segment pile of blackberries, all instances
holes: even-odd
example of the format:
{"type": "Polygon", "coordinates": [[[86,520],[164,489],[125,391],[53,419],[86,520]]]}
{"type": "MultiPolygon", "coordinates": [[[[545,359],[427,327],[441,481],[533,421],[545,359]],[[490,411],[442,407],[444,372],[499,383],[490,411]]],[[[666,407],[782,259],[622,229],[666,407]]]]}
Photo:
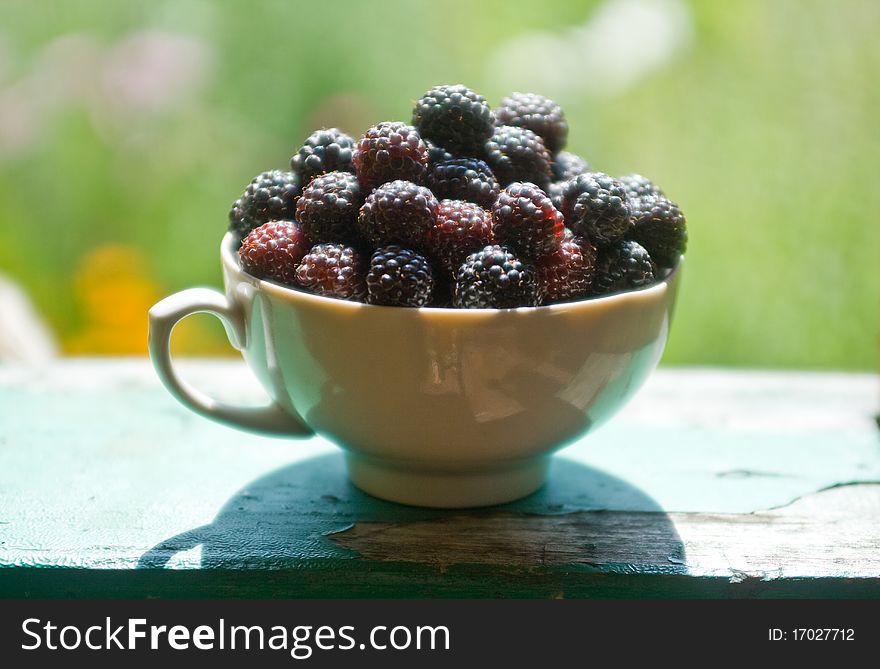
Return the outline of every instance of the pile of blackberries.
{"type": "Polygon", "coordinates": [[[381,305],[417,307],[506,308],[565,302],[642,287],[662,278],[676,265],[687,244],[686,222],[680,210],[655,184],[638,174],[617,179],[592,169],[582,157],[564,151],[569,127],[558,104],[540,95],[514,93],[492,111],[482,96],[459,84],[433,87],[414,106],[412,123],[380,122],[357,140],[334,128],[314,132],[291,159],[291,171],[266,171],[255,178],[230,210],[230,229],[241,241],[239,256],[242,268],[251,275],[320,295],[381,305]]]}

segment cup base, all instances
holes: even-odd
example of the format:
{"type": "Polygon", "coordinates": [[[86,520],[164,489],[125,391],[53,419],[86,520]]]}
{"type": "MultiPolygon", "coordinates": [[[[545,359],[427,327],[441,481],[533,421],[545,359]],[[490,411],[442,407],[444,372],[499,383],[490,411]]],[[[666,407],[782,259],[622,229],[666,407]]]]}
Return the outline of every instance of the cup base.
{"type": "Polygon", "coordinates": [[[531,494],[543,485],[546,477],[550,457],[541,457],[498,468],[460,471],[439,471],[424,469],[413,469],[347,452],[346,461],[350,478],[355,485],[366,493],[385,500],[410,505],[437,508],[463,508],[496,505],[512,501],[531,494]]]}

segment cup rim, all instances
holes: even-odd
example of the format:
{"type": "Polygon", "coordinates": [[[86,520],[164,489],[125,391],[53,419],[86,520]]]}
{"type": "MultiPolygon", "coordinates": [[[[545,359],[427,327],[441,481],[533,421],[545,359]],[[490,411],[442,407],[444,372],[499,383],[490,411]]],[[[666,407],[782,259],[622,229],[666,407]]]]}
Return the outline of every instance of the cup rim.
{"type": "Polygon", "coordinates": [[[490,313],[546,313],[573,309],[606,308],[614,304],[621,304],[634,300],[643,300],[661,296],[680,272],[685,257],[681,254],[674,268],[661,280],[644,287],[601,296],[589,297],[584,299],[538,306],[526,306],[500,309],[496,308],[482,308],[464,309],[444,307],[401,307],[369,304],[318,295],[302,290],[252,276],[242,269],[238,257],[236,236],[231,232],[226,232],[221,243],[221,261],[224,267],[239,278],[257,287],[261,290],[287,301],[300,301],[339,308],[382,310],[392,309],[396,312],[405,312],[435,314],[451,314],[466,317],[466,314],[483,315],[490,313]]]}

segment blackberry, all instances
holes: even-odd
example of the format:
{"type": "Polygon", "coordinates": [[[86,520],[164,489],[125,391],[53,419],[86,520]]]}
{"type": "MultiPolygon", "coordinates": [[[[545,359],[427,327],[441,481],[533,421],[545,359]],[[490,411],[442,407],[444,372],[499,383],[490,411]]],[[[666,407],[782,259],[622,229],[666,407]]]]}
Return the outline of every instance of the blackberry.
{"type": "Polygon", "coordinates": [[[390,244],[399,244],[408,248],[421,248],[426,244],[429,234],[437,220],[438,201],[430,190],[409,181],[397,180],[380,186],[369,195],[360,210],[358,217],[358,227],[363,237],[375,247],[390,244]]]}
{"type": "Polygon", "coordinates": [[[532,266],[524,264],[504,247],[497,245],[490,245],[468,256],[457,271],[453,297],[453,306],[461,308],[511,308],[523,306],[536,306],[539,300],[535,272],[532,266]]]}
{"type": "Polygon", "coordinates": [[[583,158],[575,154],[565,151],[561,151],[554,156],[551,168],[554,181],[559,182],[567,181],[579,175],[592,171],[588,162],[583,158]]]}
{"type": "Polygon", "coordinates": [[[258,278],[269,279],[288,285],[296,285],[295,273],[300,262],[311,246],[302,228],[298,223],[290,221],[272,221],[255,228],[243,240],[238,252],[241,266],[244,271],[258,278]]]}
{"type": "Polygon", "coordinates": [[[563,215],[568,226],[577,234],[600,246],[614,242],[622,238],[628,230],[630,225],[631,208],[623,184],[604,173],[593,172],[577,176],[565,184],[563,191],[563,215]]]}
{"type": "Polygon", "coordinates": [[[484,98],[461,84],[437,86],[428,91],[418,100],[413,111],[413,124],[423,136],[457,155],[478,155],[484,143],[493,135],[493,120],[491,110],[484,98]]]}
{"type": "Polygon", "coordinates": [[[361,187],[356,176],[348,172],[334,171],[315,177],[305,189],[297,204],[296,211],[296,218],[302,225],[307,236],[316,243],[325,242],[347,242],[354,243],[358,241],[356,223],[359,210],[363,202],[361,187]]]}
{"type": "Polygon", "coordinates": [[[434,164],[454,159],[455,157],[452,153],[428,140],[423,138],[424,141],[427,148],[428,162],[428,169],[434,164]]]}
{"type": "Polygon", "coordinates": [[[679,207],[673,202],[663,196],[645,197],[637,199],[634,207],[633,224],[626,237],[634,241],[646,249],[656,264],[662,268],[673,268],[678,261],[680,256],[686,250],[687,238],[686,221],[679,207]]]}
{"type": "Polygon", "coordinates": [[[660,188],[650,180],[643,176],[638,174],[632,174],[621,177],[619,180],[624,187],[630,200],[645,197],[661,197],[665,195],[660,188]]]}
{"type": "Polygon", "coordinates": [[[297,173],[274,170],[261,173],[252,180],[241,197],[234,203],[229,213],[229,229],[241,239],[255,228],[271,220],[294,220],[296,201],[301,191],[301,181],[297,173]]]}
{"type": "Polygon", "coordinates": [[[355,145],[353,138],[336,128],[331,128],[316,131],[308,137],[302,146],[290,161],[292,171],[299,174],[303,184],[308,184],[315,176],[334,171],[344,171],[353,172],[352,157],[355,145]]]}
{"type": "Polygon", "coordinates": [[[502,100],[500,106],[494,110],[496,122],[500,125],[519,126],[530,130],[542,138],[548,150],[552,153],[556,153],[563,149],[566,143],[568,132],[568,126],[561,108],[558,104],[543,96],[531,93],[520,93],[516,92],[502,100]]]}
{"type": "Polygon", "coordinates": [[[553,181],[546,191],[547,194],[556,208],[562,213],[563,209],[563,205],[565,188],[567,186],[567,182],[559,182],[553,181]]]}
{"type": "Polygon", "coordinates": [[[296,271],[296,280],[299,285],[318,295],[353,301],[363,301],[366,295],[365,273],[361,257],[357,249],[340,244],[324,243],[315,245],[302,259],[296,271]]]}
{"type": "Polygon", "coordinates": [[[623,291],[648,285],[654,281],[653,261],[647,251],[639,244],[630,240],[622,240],[610,245],[599,249],[596,262],[596,270],[593,282],[592,293],[598,295],[623,291]]]}
{"type": "Polygon", "coordinates": [[[596,267],[597,252],[595,247],[581,238],[567,237],[556,251],[544,255],[537,262],[536,268],[538,285],[542,298],[541,304],[547,304],[572,301],[588,296],[591,290],[596,267]]]}
{"type": "Polygon", "coordinates": [[[533,259],[558,249],[563,236],[564,228],[563,217],[543,190],[531,183],[514,182],[502,191],[492,209],[493,229],[496,241],[515,249],[526,259],[533,259]]]}
{"type": "Polygon", "coordinates": [[[440,162],[429,166],[426,179],[426,184],[434,193],[437,198],[469,201],[487,208],[491,207],[498,196],[500,189],[497,179],[484,161],[472,158],[461,158],[440,162]]]}
{"type": "Polygon", "coordinates": [[[367,291],[367,302],[371,304],[410,307],[421,307],[427,305],[431,299],[434,282],[430,265],[424,257],[410,250],[394,245],[379,248],[372,254],[370,267],[366,277],[367,291]]]}
{"type": "Polygon", "coordinates": [[[423,181],[428,159],[427,148],[416,129],[402,122],[383,122],[370,128],[358,142],[352,158],[352,162],[361,184],[366,192],[384,183],[394,180],[406,180],[419,183],[423,181]]]}
{"type": "Polygon", "coordinates": [[[439,202],[437,221],[431,232],[432,253],[450,276],[460,266],[466,256],[493,243],[492,219],[490,213],[476,204],[458,200],[445,199],[439,202]]]}
{"type": "Polygon", "coordinates": [[[492,137],[485,145],[486,161],[498,179],[501,185],[505,186],[515,181],[526,181],[534,183],[543,188],[547,188],[551,180],[551,157],[540,137],[530,130],[513,126],[502,126],[497,127],[492,137]]]}

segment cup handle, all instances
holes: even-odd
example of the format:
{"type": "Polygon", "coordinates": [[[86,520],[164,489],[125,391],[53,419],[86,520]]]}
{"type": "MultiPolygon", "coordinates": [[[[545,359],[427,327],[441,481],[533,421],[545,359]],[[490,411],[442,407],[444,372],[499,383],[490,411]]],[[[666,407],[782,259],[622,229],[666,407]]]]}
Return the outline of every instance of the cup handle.
{"type": "Polygon", "coordinates": [[[156,372],[166,389],[181,403],[196,413],[229,426],[276,436],[307,436],[313,434],[312,430],[301,421],[286,411],[274,401],[267,405],[254,407],[230,405],[214,399],[196,389],[179,377],[173,365],[170,348],[170,341],[173,329],[180,320],[197,313],[207,313],[216,317],[223,323],[231,344],[240,350],[247,342],[243,315],[240,307],[228,299],[226,295],[208,288],[191,288],[164,298],[149,310],[149,353],[156,372]]]}

